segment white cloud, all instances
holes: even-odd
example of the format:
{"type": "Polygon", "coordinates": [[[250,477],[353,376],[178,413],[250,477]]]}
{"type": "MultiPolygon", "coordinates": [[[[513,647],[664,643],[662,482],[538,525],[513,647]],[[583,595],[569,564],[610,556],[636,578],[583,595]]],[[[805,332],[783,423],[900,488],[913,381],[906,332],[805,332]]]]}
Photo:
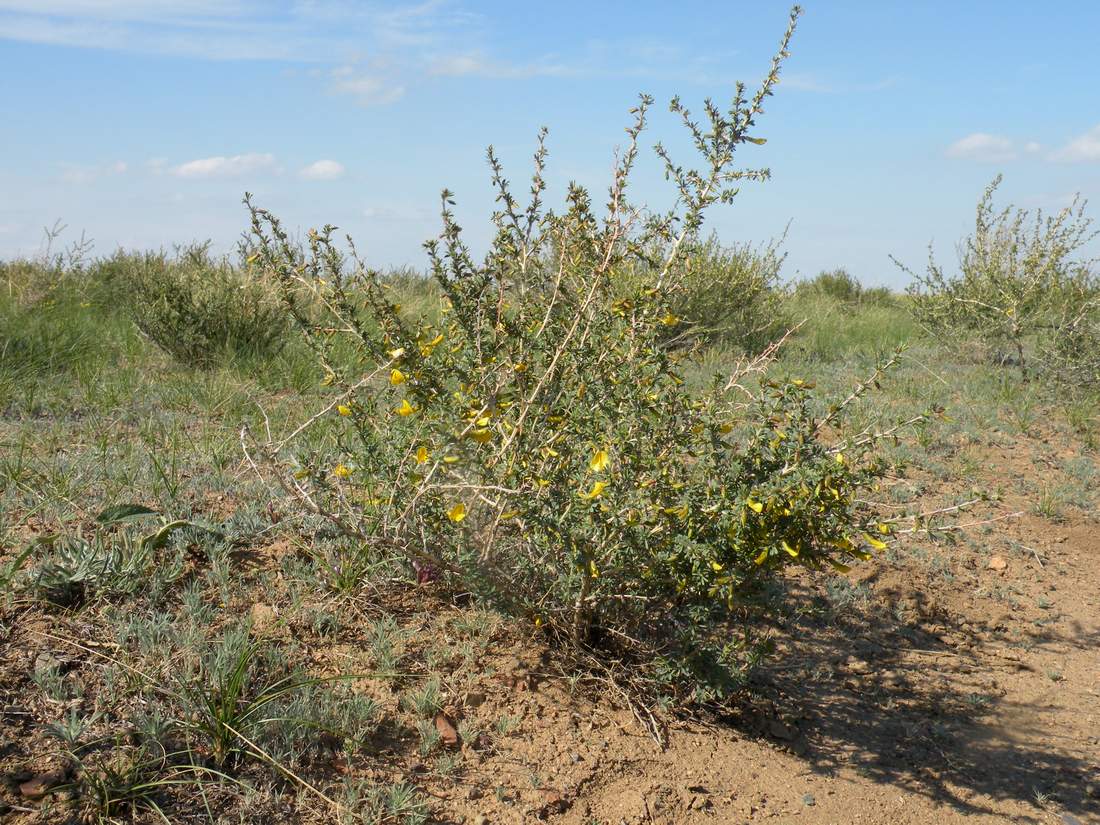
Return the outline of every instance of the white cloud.
{"type": "Polygon", "coordinates": [[[275,170],[275,156],[268,153],[247,153],[233,156],[217,156],[193,160],[179,165],[172,170],[173,174],[180,177],[189,178],[234,177],[249,173],[262,172],[270,172],[275,170]]]}
{"type": "Polygon", "coordinates": [[[1018,152],[1012,140],[1003,136],[979,132],[969,135],[951,144],[947,149],[946,153],[949,157],[991,163],[997,163],[1015,160],[1018,156],[1018,152]]]}
{"type": "Polygon", "coordinates": [[[351,96],[361,105],[366,106],[391,104],[402,98],[407,90],[403,84],[376,75],[364,74],[355,74],[355,69],[346,65],[331,72],[335,80],[331,87],[334,92],[351,96]]]}
{"type": "Polygon", "coordinates": [[[1028,141],[1024,146],[1024,151],[1029,154],[1035,154],[1039,153],[1042,149],[1042,145],[1038,142],[1034,141],[1028,141]]]}
{"type": "Polygon", "coordinates": [[[1063,147],[1051,154],[1050,159],[1059,162],[1100,162],[1100,124],[1085,133],[1073,139],[1063,147]]]}
{"type": "Polygon", "coordinates": [[[322,159],[308,165],[299,171],[299,177],[309,180],[333,180],[342,177],[345,173],[345,167],[340,163],[336,161],[327,159],[322,159]]]}

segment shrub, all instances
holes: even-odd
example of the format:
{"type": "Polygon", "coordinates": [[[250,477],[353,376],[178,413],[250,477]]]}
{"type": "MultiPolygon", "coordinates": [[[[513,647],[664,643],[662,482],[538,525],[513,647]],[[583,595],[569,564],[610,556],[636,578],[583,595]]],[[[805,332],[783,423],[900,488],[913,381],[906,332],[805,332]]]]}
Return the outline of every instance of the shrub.
{"type": "MultiPolygon", "coordinates": [[[[668,291],[667,300],[671,314],[676,320],[667,327],[665,337],[669,343],[677,346],[721,344],[733,347],[747,353],[757,353],[781,335],[788,321],[778,277],[786,256],[781,250],[785,236],[757,245],[747,243],[724,246],[714,234],[705,240],[691,239],[683,243],[683,271],[676,287],[668,291]]],[[[620,297],[626,297],[641,284],[648,284],[653,278],[652,268],[662,266],[668,255],[668,249],[656,248],[616,273],[620,297]]]]}
{"type": "Polygon", "coordinates": [[[1054,377],[1071,376],[1077,367],[1097,362],[1097,351],[1088,341],[1100,322],[1100,282],[1091,270],[1093,262],[1075,256],[1096,234],[1084,212],[1086,203],[1079,198],[1052,217],[1037,213],[1033,222],[1027,211],[1010,206],[995,212],[992,198],[1002,178],[998,176],[986,189],[978,205],[974,235],[965,239],[959,252],[960,274],[948,276],[931,256],[925,275],[917,274],[898,264],[915,279],[909,290],[914,317],[932,334],[961,346],[976,344],[1000,363],[1014,363],[1026,378],[1032,365],[1054,377]]]}
{"type": "Polygon", "coordinates": [[[228,260],[212,257],[207,244],[182,248],[172,259],[163,253],[130,254],[121,252],[100,264],[99,276],[108,295],[116,296],[140,330],[163,350],[184,365],[208,368],[227,358],[271,358],[283,347],[288,327],[286,317],[272,291],[248,270],[235,267],[228,260]]]}
{"type": "Polygon", "coordinates": [[[841,302],[851,304],[889,304],[894,302],[893,293],[886,287],[865,287],[858,279],[843,268],[839,268],[820,272],[814,279],[799,282],[796,287],[796,294],[803,296],[820,295],[841,302]]]}
{"type": "Polygon", "coordinates": [[[731,688],[759,650],[748,621],[784,567],[838,565],[885,545],[857,501],[882,471],[871,436],[840,435],[853,396],[822,413],[809,383],[758,381],[766,357],[744,363],[699,392],[688,391],[681,376],[691,353],[665,346],[680,288],[693,274],[689,251],[709,206],[732,200],[738,180],[766,178],[766,173],[733,169],[734,152],[745,143],[761,143],[753,127],[777,80],[795,16],[766,80],[751,98],[740,85],[727,113],[708,101],[703,127],[674,98],[673,103],[702,153],[702,169],[686,169],[656,147],[678,189],[679,210],[647,221],[625,195],[651,100],[643,96],[616,167],[604,217],[597,216],[586,190],[573,185],[561,213],[543,210],[544,131],[535,156],[531,203],[518,205],[491,148],[488,156],[502,209],[494,215],[496,238],[482,263],[474,260],[453,217],[451,194],[443,193],[441,238],[426,244],[434,278],[445,299],[441,321],[409,320],[394,303],[381,275],[339,250],[330,227],[310,232],[306,249],[291,241],[275,217],[250,203],[257,256],[320,360],[335,394],[323,410],[285,442],[260,447],[301,502],[377,552],[411,559],[422,580],[448,579],[581,649],[610,651],[656,665],[646,673],[711,697],[731,688]],[[360,361],[348,366],[332,355],[344,336],[355,340],[360,361]],[[305,434],[326,424],[336,428],[337,448],[305,434]],[[652,249],[664,250],[664,260],[641,258],[652,249]],[[324,306],[323,318],[303,308],[324,306]]]}

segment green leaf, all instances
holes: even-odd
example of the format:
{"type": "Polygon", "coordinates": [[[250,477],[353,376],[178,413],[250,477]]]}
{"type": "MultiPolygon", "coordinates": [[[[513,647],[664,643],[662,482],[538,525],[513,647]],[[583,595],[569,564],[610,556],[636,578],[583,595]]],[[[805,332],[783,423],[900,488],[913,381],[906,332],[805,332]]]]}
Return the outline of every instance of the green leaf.
{"type": "Polygon", "coordinates": [[[757,145],[762,145],[766,144],[767,140],[766,138],[758,138],[745,136],[747,137],[743,138],[747,141],[757,145]]]}
{"type": "Polygon", "coordinates": [[[173,532],[184,527],[189,526],[191,523],[185,520],[176,520],[163,525],[157,532],[144,537],[141,541],[142,545],[149,547],[151,549],[159,549],[165,545],[173,532]]]}
{"type": "Polygon", "coordinates": [[[147,515],[159,515],[158,511],[149,508],[138,504],[128,503],[107,508],[96,516],[96,521],[101,524],[111,524],[147,515]]]}

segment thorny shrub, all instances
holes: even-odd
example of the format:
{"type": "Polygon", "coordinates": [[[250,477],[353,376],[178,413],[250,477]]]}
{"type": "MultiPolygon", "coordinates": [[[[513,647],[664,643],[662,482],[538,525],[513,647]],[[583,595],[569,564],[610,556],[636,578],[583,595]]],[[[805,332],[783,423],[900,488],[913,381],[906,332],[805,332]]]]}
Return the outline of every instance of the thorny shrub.
{"type": "Polygon", "coordinates": [[[378,274],[336,246],[333,226],[310,232],[306,248],[294,243],[273,215],[251,204],[254,264],[278,283],[284,302],[319,359],[333,394],[326,407],[281,441],[270,436],[258,448],[293,495],[378,553],[408,557],[424,579],[445,578],[583,649],[648,664],[667,690],[694,689],[696,697],[712,697],[733,687],[759,650],[748,620],[779,573],[788,566],[839,567],[882,546],[890,528],[860,509],[859,497],[882,473],[873,432],[843,434],[846,414],[872,380],[838,403],[821,403],[807,381],[768,381],[762,373],[771,351],[692,393],[683,383],[691,352],[665,345],[678,289],[692,274],[689,252],[709,206],[732,201],[739,181],[766,179],[768,172],[733,168],[734,153],[741,145],[763,143],[753,127],[778,78],[798,12],[797,8],[770,71],[753,96],[740,85],[726,113],[707,100],[703,126],[675,98],[670,106],[687,127],[704,162],[699,170],[680,166],[660,144],[655,148],[678,192],[678,208],[664,214],[649,214],[627,200],[627,188],[651,100],[643,96],[617,161],[604,215],[597,215],[587,190],[572,185],[561,214],[543,208],[544,133],[540,135],[528,205],[519,206],[491,148],[489,160],[501,208],[493,217],[497,235],[484,261],[475,262],[453,217],[451,193],[443,192],[441,237],[425,245],[442,297],[441,321],[409,321],[378,274]],[[334,451],[309,432],[327,424],[338,428],[334,451]],[[355,340],[359,360],[347,365],[341,340],[355,340]],[[666,254],[656,265],[638,257],[656,247],[666,254]],[[624,295],[619,275],[630,272],[632,289],[624,295]]]}
{"type": "Polygon", "coordinates": [[[1095,345],[1100,333],[1100,279],[1092,269],[1095,262],[1079,258],[1077,253],[1098,235],[1085,213],[1086,203],[1078,197],[1053,217],[1037,213],[1032,221],[1028,211],[1010,206],[997,212],[992,199],[1001,180],[999,175],[986,189],[978,205],[974,233],[961,244],[959,274],[947,275],[931,256],[925,274],[915,273],[899,263],[914,279],[909,291],[914,318],[939,339],[967,348],[976,343],[998,362],[1014,364],[1025,378],[1035,373],[1076,384],[1083,376],[1100,374],[1100,350],[1095,345]]]}

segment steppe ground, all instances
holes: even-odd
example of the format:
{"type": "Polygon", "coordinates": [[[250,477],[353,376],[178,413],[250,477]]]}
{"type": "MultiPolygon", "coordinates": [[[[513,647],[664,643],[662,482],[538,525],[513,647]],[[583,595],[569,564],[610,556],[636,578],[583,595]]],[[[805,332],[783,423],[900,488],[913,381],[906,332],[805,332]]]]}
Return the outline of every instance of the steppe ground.
{"type": "MultiPolygon", "coordinates": [[[[772,369],[807,376],[838,391],[869,372],[877,353],[912,339],[901,365],[865,403],[867,420],[900,418],[939,403],[945,414],[904,434],[893,450],[906,465],[881,491],[882,506],[927,510],[985,497],[939,524],[947,529],[902,535],[886,552],[846,574],[800,574],[787,583],[800,596],[774,625],[779,650],[755,675],[750,693],[725,715],[662,716],[667,740],[662,746],[616,691],[571,669],[535,628],[509,620],[401,567],[364,559],[244,463],[238,436],[242,423],[258,424],[261,405],[275,428],[286,431],[316,407],[318,374],[289,351],[269,363],[235,363],[205,371],[178,367],[115,314],[74,294],[40,306],[42,328],[23,354],[6,349],[0,389],[0,778],[0,819],[21,825],[111,818],[125,822],[377,822],[740,823],[1100,823],[1100,418],[1088,401],[1066,403],[1007,368],[971,362],[922,339],[898,303],[849,307],[825,300],[795,308],[809,319],[772,369]],[[202,739],[202,722],[241,657],[253,672],[268,672],[276,696],[253,717],[230,720],[249,731],[247,752],[216,763],[217,738],[202,739]],[[160,541],[140,542],[159,528],[157,515],[106,527],[95,522],[102,509],[132,501],[189,524],[160,541]]],[[[698,370],[720,367],[726,354],[714,351],[698,370]]]]}

